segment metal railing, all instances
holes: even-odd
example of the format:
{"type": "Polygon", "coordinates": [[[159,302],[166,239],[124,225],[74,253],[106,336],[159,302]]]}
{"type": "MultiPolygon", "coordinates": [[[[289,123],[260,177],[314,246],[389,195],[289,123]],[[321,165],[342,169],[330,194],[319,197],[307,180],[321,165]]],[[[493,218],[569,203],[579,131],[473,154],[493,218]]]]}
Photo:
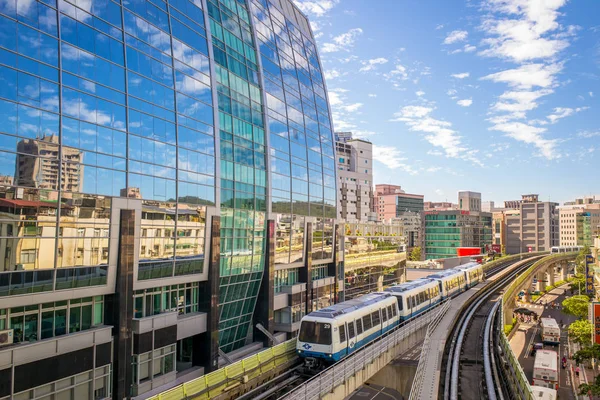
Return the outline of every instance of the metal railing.
{"type": "Polygon", "coordinates": [[[296,338],[290,340],[265,350],[208,374],[184,383],[164,392],[151,397],[147,400],[179,400],[194,396],[193,399],[208,399],[216,397],[223,393],[229,386],[236,382],[240,382],[245,375],[249,381],[279,366],[297,358],[296,349],[296,338]]]}
{"type": "MultiPolygon", "coordinates": [[[[407,321],[404,325],[400,326],[368,344],[364,347],[337,363],[311,378],[281,398],[288,400],[313,400],[320,399],[323,395],[333,392],[338,386],[342,385],[351,377],[364,368],[384,353],[392,349],[411,334],[431,323],[438,315],[442,307],[446,306],[446,303],[440,303],[428,312],[407,321]]],[[[393,355],[393,358],[398,355],[393,355]]]]}
{"type": "Polygon", "coordinates": [[[423,344],[421,353],[411,388],[409,400],[416,400],[421,398],[421,394],[423,379],[423,375],[425,366],[430,348],[430,337],[432,333],[437,327],[451,305],[451,299],[448,299],[441,307],[438,313],[428,326],[423,344]]]}

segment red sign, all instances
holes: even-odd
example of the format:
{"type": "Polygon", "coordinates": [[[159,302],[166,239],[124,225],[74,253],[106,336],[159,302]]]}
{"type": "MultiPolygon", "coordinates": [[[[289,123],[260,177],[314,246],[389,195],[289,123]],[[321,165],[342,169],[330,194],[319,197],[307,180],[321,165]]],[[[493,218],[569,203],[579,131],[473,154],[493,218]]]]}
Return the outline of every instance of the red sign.
{"type": "Polygon", "coordinates": [[[593,333],[592,335],[593,343],[600,344],[600,303],[594,302],[592,304],[592,313],[593,333]]]}
{"type": "Polygon", "coordinates": [[[461,215],[470,215],[470,211],[468,211],[462,210],[461,213],[461,215]]]}
{"type": "Polygon", "coordinates": [[[499,244],[492,244],[491,247],[493,252],[497,253],[501,253],[501,245],[499,244]]]}
{"type": "Polygon", "coordinates": [[[469,256],[477,255],[481,254],[481,249],[476,247],[460,247],[458,248],[457,249],[457,255],[458,257],[469,256]]]}
{"type": "Polygon", "coordinates": [[[528,247],[528,252],[532,253],[530,252],[532,252],[532,247],[528,247]]]}

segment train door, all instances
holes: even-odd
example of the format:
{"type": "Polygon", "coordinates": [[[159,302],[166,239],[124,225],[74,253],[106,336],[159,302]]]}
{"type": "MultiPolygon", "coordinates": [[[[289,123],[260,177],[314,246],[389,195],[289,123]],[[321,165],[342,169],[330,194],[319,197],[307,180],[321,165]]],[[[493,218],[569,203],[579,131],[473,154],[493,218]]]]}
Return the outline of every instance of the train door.
{"type": "Polygon", "coordinates": [[[355,322],[350,320],[347,324],[348,347],[348,354],[349,354],[356,350],[358,347],[357,345],[358,339],[355,328],[355,322]]]}
{"type": "Polygon", "coordinates": [[[347,337],[347,332],[346,325],[345,323],[341,323],[338,327],[339,337],[339,348],[334,348],[334,352],[336,356],[336,360],[338,360],[343,357],[347,355],[348,344],[347,337]]]}
{"type": "Polygon", "coordinates": [[[380,311],[381,315],[382,331],[382,332],[386,332],[388,330],[389,322],[390,324],[389,318],[387,314],[387,311],[385,307],[383,307],[380,311]]]}

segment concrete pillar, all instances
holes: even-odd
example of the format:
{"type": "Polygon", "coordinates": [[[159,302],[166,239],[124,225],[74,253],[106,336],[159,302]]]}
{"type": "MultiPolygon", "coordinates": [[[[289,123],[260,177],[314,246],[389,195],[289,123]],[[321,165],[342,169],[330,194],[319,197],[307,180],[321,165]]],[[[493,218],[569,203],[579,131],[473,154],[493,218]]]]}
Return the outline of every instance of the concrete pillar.
{"type": "Polygon", "coordinates": [[[377,291],[379,291],[379,292],[383,291],[383,283],[384,279],[383,272],[382,273],[377,279],[377,291]]]}
{"type": "Polygon", "coordinates": [[[555,281],[555,273],[554,266],[550,266],[546,271],[546,277],[547,283],[546,281],[546,286],[550,285],[554,285],[555,281]]]}
{"type": "Polygon", "coordinates": [[[536,281],[535,288],[537,292],[544,290],[545,286],[545,277],[545,273],[541,272],[543,273],[538,272],[536,275],[537,283],[536,281]]]}
{"type": "Polygon", "coordinates": [[[560,280],[563,281],[567,279],[568,264],[566,262],[562,262],[564,263],[559,264],[560,271],[559,274],[560,280]]]}

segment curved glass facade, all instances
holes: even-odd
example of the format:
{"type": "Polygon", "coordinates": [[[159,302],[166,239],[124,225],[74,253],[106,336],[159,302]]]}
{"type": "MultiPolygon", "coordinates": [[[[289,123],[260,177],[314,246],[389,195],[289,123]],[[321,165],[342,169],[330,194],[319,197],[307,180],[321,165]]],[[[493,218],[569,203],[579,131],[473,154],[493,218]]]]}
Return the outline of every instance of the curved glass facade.
{"type": "MultiPolygon", "coordinates": [[[[94,385],[81,387],[95,397],[138,395],[176,378],[174,369],[202,365],[208,370],[218,367],[219,348],[226,353],[267,336],[252,329],[260,323],[273,334],[292,336],[303,313],[335,302],[342,263],[336,259],[336,185],[332,126],[322,71],[307,18],[288,0],[8,0],[0,2],[0,273],[0,329],[14,330],[16,342],[60,340],[60,336],[88,330],[113,328],[132,336],[114,335],[110,340],[117,351],[89,368],[115,364],[103,373],[115,378],[112,392],[95,393],[94,385]],[[139,320],[170,313],[170,326],[153,329],[154,341],[148,339],[139,320]],[[60,310],[57,316],[43,315],[47,303],[60,310]],[[85,319],[76,309],[79,299],[86,302],[85,319]],[[274,304],[274,295],[295,295],[274,304]],[[179,318],[196,321],[178,328],[179,318]],[[88,311],[95,303],[103,305],[93,314],[88,311]]],[[[19,382],[12,390],[36,397],[38,388],[65,377],[41,377],[35,382],[19,382]]]]}

